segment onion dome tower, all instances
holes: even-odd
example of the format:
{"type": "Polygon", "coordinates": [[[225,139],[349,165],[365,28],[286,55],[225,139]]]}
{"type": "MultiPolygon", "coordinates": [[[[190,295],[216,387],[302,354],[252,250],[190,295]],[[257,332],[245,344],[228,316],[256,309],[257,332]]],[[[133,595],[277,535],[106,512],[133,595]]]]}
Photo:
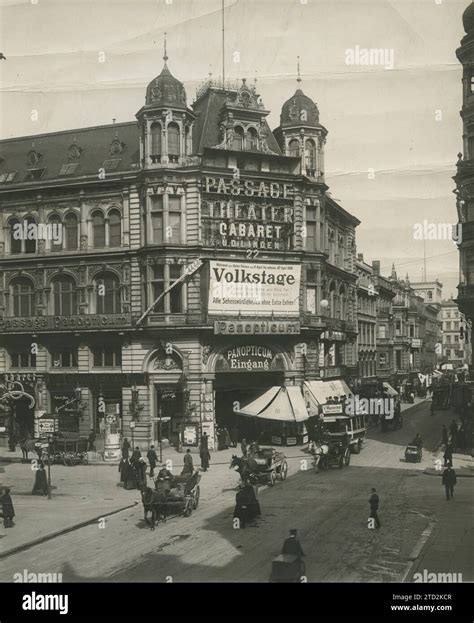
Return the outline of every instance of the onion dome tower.
{"type": "Polygon", "coordinates": [[[300,157],[301,173],[310,178],[324,183],[324,145],[326,141],[327,130],[320,124],[318,107],[315,102],[305,95],[300,86],[302,80],[301,77],[298,56],[298,75],[297,79],[298,87],[293,96],[283,104],[280,117],[280,125],[274,133],[284,154],[288,156],[300,157]]]}
{"type": "Polygon", "coordinates": [[[195,116],[187,106],[186,92],[182,83],[171,74],[167,64],[168,58],[166,48],[166,34],[165,32],[164,53],[163,57],[164,65],[160,74],[150,82],[147,88],[145,104],[136,115],[140,127],[141,151],[141,162],[143,168],[161,168],[165,166],[186,164],[186,160],[192,153],[192,133],[195,116]]]}

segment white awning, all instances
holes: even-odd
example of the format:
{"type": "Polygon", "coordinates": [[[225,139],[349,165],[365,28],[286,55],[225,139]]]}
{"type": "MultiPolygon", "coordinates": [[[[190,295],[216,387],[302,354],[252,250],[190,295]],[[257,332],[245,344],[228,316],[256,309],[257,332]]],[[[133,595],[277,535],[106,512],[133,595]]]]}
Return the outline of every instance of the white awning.
{"type": "Polygon", "coordinates": [[[264,419],[291,422],[303,422],[309,418],[304,399],[299,387],[295,386],[272,387],[255,400],[236,413],[250,417],[256,417],[264,419]]]}
{"type": "Polygon", "coordinates": [[[387,382],[383,382],[383,387],[386,392],[387,392],[389,396],[397,396],[399,395],[397,391],[387,382]]]}
{"type": "Polygon", "coordinates": [[[310,398],[319,405],[325,404],[330,397],[339,397],[343,395],[348,396],[353,394],[343,379],[337,379],[336,380],[320,381],[305,381],[304,385],[308,392],[310,398]]]}

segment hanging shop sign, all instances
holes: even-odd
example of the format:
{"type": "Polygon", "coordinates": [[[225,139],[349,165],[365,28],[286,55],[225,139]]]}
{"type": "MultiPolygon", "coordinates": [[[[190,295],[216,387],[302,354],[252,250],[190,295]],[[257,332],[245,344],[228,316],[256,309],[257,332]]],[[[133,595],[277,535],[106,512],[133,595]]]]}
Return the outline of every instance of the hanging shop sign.
{"type": "Polygon", "coordinates": [[[239,312],[245,315],[265,315],[269,316],[288,315],[299,315],[299,302],[301,265],[293,264],[269,264],[210,260],[209,294],[208,309],[209,314],[223,315],[227,314],[236,316],[239,312]]]}
{"type": "Polygon", "coordinates": [[[266,334],[299,334],[301,328],[299,322],[287,321],[252,321],[215,321],[214,326],[214,334],[234,334],[243,335],[266,334]]]}
{"type": "Polygon", "coordinates": [[[293,246],[294,224],[294,186],[290,184],[250,180],[241,178],[230,179],[206,177],[203,183],[203,195],[201,205],[202,227],[204,244],[215,247],[228,248],[279,250],[291,250],[293,246]],[[216,200],[216,195],[222,197],[216,200]]]}
{"type": "Polygon", "coordinates": [[[41,437],[47,434],[58,432],[58,418],[45,418],[43,417],[34,421],[34,430],[35,438],[41,437]]]}

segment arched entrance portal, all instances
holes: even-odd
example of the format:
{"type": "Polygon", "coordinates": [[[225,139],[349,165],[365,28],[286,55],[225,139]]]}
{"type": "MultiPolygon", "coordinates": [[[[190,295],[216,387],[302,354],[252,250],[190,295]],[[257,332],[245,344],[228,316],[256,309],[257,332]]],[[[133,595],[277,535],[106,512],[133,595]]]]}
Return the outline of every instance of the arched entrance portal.
{"type": "Polygon", "coordinates": [[[282,354],[272,347],[253,344],[246,344],[222,349],[215,362],[215,377],[214,381],[215,399],[215,420],[217,429],[227,429],[233,442],[238,442],[243,438],[248,439],[263,439],[265,432],[265,423],[257,418],[249,418],[237,414],[239,410],[260,396],[271,387],[284,385],[285,377],[285,360],[282,354]]]}

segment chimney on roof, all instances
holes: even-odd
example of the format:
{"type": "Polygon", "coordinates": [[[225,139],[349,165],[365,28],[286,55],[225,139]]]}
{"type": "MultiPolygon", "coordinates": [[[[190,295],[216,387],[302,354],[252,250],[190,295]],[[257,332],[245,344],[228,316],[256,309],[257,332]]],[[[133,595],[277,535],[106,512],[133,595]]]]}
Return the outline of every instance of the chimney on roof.
{"type": "Polygon", "coordinates": [[[113,118],[112,120],[114,125],[116,122],[116,118],[113,118]]]}
{"type": "Polygon", "coordinates": [[[372,261],[372,269],[374,274],[376,275],[380,275],[380,261],[372,261]]]}
{"type": "Polygon", "coordinates": [[[363,262],[364,260],[364,258],[363,253],[358,253],[357,256],[358,261],[363,262]]]}

